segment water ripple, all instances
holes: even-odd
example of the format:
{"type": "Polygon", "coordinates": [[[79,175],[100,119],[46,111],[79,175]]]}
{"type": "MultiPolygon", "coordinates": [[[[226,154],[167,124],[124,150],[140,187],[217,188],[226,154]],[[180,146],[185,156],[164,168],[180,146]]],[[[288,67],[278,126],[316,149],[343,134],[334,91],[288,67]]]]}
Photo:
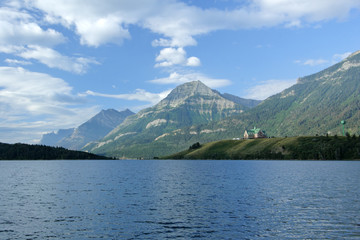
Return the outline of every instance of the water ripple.
{"type": "Polygon", "coordinates": [[[360,239],[360,191],[360,162],[242,161],[39,161],[15,162],[0,162],[0,239],[360,239]]]}

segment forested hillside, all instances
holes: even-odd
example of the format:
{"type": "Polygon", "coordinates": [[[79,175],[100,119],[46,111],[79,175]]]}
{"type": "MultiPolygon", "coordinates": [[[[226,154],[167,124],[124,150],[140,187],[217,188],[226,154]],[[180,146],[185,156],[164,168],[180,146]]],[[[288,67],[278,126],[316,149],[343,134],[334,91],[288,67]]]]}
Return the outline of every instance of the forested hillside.
{"type": "Polygon", "coordinates": [[[60,147],[52,147],[40,145],[33,145],[23,144],[19,143],[13,144],[0,143],[0,160],[44,160],[67,159],[110,159],[103,156],[99,156],[94,154],[78,151],[67,150],[67,149],[60,147]]]}

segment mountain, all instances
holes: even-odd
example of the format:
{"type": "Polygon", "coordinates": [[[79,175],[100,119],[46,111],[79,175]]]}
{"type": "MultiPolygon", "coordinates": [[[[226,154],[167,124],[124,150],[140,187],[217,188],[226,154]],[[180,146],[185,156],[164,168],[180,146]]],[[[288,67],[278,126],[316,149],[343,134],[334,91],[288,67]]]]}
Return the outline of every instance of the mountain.
{"type": "Polygon", "coordinates": [[[188,146],[195,142],[199,142],[203,143],[223,139],[239,138],[243,137],[244,130],[255,126],[259,127],[267,132],[268,136],[304,136],[308,135],[312,136],[319,135],[342,135],[342,127],[340,123],[344,119],[346,123],[343,129],[351,134],[360,134],[359,124],[360,120],[360,51],[354,53],[342,61],[324,70],[309,76],[299,78],[296,84],[280,93],[270,97],[262,102],[257,106],[239,115],[233,116],[224,120],[190,128],[184,128],[175,133],[170,134],[162,139],[169,144],[178,141],[178,134],[189,136],[188,140],[188,146]],[[197,128],[197,134],[189,135],[192,130],[197,128]]]}
{"type": "Polygon", "coordinates": [[[256,125],[267,131],[270,135],[282,136],[327,135],[342,135],[340,122],[345,119],[346,123],[345,130],[352,134],[359,134],[360,110],[360,50],[339,63],[332,66],[318,73],[298,79],[297,84],[276,95],[271,97],[255,108],[246,113],[242,118],[236,118],[238,120],[247,122],[246,128],[256,125]]]}
{"type": "Polygon", "coordinates": [[[299,78],[296,84],[280,93],[270,97],[251,109],[243,112],[247,108],[225,98],[220,94],[197,82],[182,85],[178,87],[156,106],[142,111],[128,119],[98,143],[88,146],[87,150],[100,154],[119,157],[143,157],[164,156],[187,148],[197,142],[204,143],[223,139],[242,138],[245,130],[255,126],[266,131],[268,136],[289,136],[342,135],[342,127],[340,123],[343,119],[346,123],[343,129],[351,134],[360,134],[359,124],[360,120],[360,50],[342,61],[322,71],[305,77],[299,78]]]}
{"type": "Polygon", "coordinates": [[[58,144],[62,139],[70,136],[73,132],[75,128],[71,128],[67,129],[59,129],[58,131],[49,133],[43,135],[40,141],[40,144],[44,145],[53,146],[59,146],[59,144],[58,144]]]}
{"type": "Polygon", "coordinates": [[[74,150],[79,150],[83,147],[89,142],[98,140],[102,138],[117,126],[121,123],[129,116],[133,115],[134,113],[127,109],[120,112],[116,110],[112,109],[103,110],[86,122],[77,127],[73,129],[60,130],[56,133],[51,133],[43,135],[40,143],[44,145],[57,146],[62,146],[62,147],[74,150]]]}
{"type": "Polygon", "coordinates": [[[98,142],[87,145],[84,149],[88,151],[119,157],[152,157],[175,151],[183,144],[187,142],[186,139],[182,139],[170,145],[164,144],[161,139],[172,133],[176,134],[181,128],[201,124],[206,124],[210,122],[223,120],[227,117],[239,114],[250,107],[236,103],[225,98],[218,92],[211,89],[199,81],[195,81],[183,84],[177,87],[164,99],[156,105],[150,108],[145,109],[134,115],[129,117],[121,124],[107,135],[105,138],[98,142]]]}

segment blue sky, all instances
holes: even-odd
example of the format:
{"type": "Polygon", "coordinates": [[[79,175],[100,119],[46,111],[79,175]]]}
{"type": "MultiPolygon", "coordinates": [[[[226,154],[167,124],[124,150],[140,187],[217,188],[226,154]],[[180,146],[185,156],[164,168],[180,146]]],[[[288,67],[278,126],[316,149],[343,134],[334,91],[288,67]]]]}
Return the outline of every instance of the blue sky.
{"type": "Polygon", "coordinates": [[[43,134],[62,128],[76,127],[103,109],[113,108],[119,110],[130,109],[135,112],[155,104],[165,97],[174,87],[187,81],[200,80],[212,88],[246,98],[264,99],[294,84],[296,79],[319,71],[343,59],[351,53],[360,50],[360,0],[206,0],[122,0],[32,0],[1,0],[0,8],[0,142],[20,142],[37,143],[43,134]]]}

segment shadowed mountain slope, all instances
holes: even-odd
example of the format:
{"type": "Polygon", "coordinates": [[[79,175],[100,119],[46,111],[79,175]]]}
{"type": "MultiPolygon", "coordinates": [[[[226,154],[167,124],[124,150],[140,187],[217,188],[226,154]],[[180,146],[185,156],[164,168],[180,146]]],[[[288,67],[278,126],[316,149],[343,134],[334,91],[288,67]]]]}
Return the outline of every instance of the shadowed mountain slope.
{"type": "Polygon", "coordinates": [[[60,146],[65,148],[74,150],[78,150],[85,146],[89,142],[98,140],[102,138],[117,126],[124,121],[126,117],[135,114],[127,109],[120,112],[116,110],[112,109],[103,110],[89,120],[74,129],[63,130],[59,130],[58,133],[51,133],[43,135],[42,139],[40,143],[45,145],[56,146],[60,146]]]}

